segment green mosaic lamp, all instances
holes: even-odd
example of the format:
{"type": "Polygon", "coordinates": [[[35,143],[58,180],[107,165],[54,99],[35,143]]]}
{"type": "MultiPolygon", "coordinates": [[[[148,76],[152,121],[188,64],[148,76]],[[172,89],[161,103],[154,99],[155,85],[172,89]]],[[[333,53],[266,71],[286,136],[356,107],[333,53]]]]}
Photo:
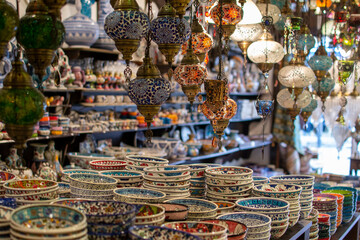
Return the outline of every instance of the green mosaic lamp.
{"type": "Polygon", "coordinates": [[[19,23],[19,19],[16,11],[11,4],[4,0],[0,0],[0,60],[4,57],[7,47],[8,42],[15,36],[17,27],[19,23]]]}

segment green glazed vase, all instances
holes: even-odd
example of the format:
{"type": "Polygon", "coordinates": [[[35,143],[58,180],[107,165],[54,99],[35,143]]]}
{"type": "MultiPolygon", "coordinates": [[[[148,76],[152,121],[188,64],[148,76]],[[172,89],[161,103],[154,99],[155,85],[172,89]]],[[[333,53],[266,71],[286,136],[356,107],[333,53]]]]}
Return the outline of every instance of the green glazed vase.
{"type": "Polygon", "coordinates": [[[0,60],[3,57],[8,43],[11,39],[15,36],[17,27],[19,23],[19,21],[18,16],[16,11],[11,4],[4,0],[0,0],[0,60]]]}

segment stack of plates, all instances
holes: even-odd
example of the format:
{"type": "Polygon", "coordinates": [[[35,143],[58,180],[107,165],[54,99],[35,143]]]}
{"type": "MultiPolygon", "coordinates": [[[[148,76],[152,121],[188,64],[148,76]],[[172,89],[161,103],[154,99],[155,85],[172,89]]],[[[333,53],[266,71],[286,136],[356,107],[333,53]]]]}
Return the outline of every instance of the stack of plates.
{"type": "Polygon", "coordinates": [[[135,215],[137,210],[135,206],[128,204],[120,202],[112,201],[96,201],[98,200],[91,201],[83,199],[65,199],[54,202],[53,204],[57,204],[75,208],[79,210],[85,214],[87,219],[87,225],[88,235],[90,239],[121,239],[124,235],[128,228],[132,226],[135,220],[135,215]]]}
{"type": "Polygon", "coordinates": [[[81,198],[97,200],[113,200],[113,191],[116,187],[117,183],[117,180],[113,178],[101,175],[89,174],[82,174],[71,174],[69,177],[71,194],[73,198],[81,198]]]}
{"type": "Polygon", "coordinates": [[[84,169],[89,169],[90,167],[90,162],[94,160],[113,160],[116,158],[115,157],[108,155],[99,154],[93,153],[85,153],[71,152],[67,154],[67,155],[70,161],[70,164],[73,165],[77,166],[84,169]]]}
{"type": "Polygon", "coordinates": [[[237,208],[238,211],[257,212],[269,216],[271,219],[271,238],[276,239],[280,238],[286,231],[288,227],[289,223],[289,203],[285,200],[274,198],[263,198],[258,197],[254,198],[241,199],[236,202],[237,208]]]}
{"type": "Polygon", "coordinates": [[[10,216],[13,210],[13,209],[8,207],[2,206],[0,206],[0,239],[5,240],[10,239],[10,221],[9,223],[10,216]]]}
{"type": "Polygon", "coordinates": [[[62,198],[71,198],[71,195],[70,184],[65,182],[58,182],[59,190],[59,197],[62,198]]]}
{"type": "Polygon", "coordinates": [[[130,203],[159,203],[163,202],[166,198],[166,194],[164,192],[158,191],[142,188],[118,188],[113,191],[115,196],[114,195],[114,200],[130,203]]]}
{"type": "Polygon", "coordinates": [[[313,208],[311,212],[307,218],[304,218],[307,220],[312,222],[312,226],[310,228],[310,233],[309,240],[316,240],[318,239],[319,227],[318,222],[318,218],[319,212],[315,209],[313,208]]]}
{"type": "Polygon", "coordinates": [[[190,184],[190,168],[187,166],[183,166],[179,165],[177,166],[164,166],[148,167],[144,169],[144,180],[143,187],[149,189],[154,190],[158,190],[166,193],[166,199],[179,198],[185,198],[190,196],[190,190],[189,192],[190,184]]]}
{"type": "Polygon", "coordinates": [[[329,189],[327,188],[332,187],[328,184],[315,182],[314,185],[313,193],[319,193],[324,190],[329,189]]]}
{"type": "Polygon", "coordinates": [[[139,204],[141,205],[136,205],[136,208],[140,210],[137,212],[135,221],[135,225],[154,225],[159,226],[163,224],[165,220],[165,208],[161,206],[157,205],[149,204],[139,204]]]}
{"type": "Polygon", "coordinates": [[[190,167],[190,177],[191,175],[190,184],[190,193],[192,198],[204,198],[205,196],[205,170],[207,167],[206,165],[200,164],[189,164],[191,165],[186,165],[190,167]]]}
{"type": "Polygon", "coordinates": [[[101,171],[100,174],[101,175],[112,177],[118,180],[117,185],[118,188],[129,187],[142,187],[143,183],[143,173],[141,172],[136,171],[120,170],[113,170],[109,171],[101,171]]]}
{"type": "Polygon", "coordinates": [[[344,196],[342,212],[342,222],[346,222],[344,223],[350,222],[355,212],[354,207],[354,202],[353,198],[354,198],[353,194],[351,191],[335,189],[333,190],[326,190],[322,192],[325,193],[335,193],[340,194],[344,196]]]}
{"type": "Polygon", "coordinates": [[[271,218],[263,214],[258,213],[244,212],[238,212],[234,213],[231,213],[222,215],[216,218],[226,220],[232,220],[240,222],[246,225],[247,227],[247,232],[246,239],[249,240],[269,240],[270,238],[271,224],[271,218]]]}
{"type": "Polygon", "coordinates": [[[269,179],[267,177],[259,176],[253,176],[253,181],[254,185],[265,184],[269,182],[269,179]]]}
{"type": "Polygon", "coordinates": [[[70,180],[69,181],[69,176],[72,174],[93,174],[98,175],[99,173],[99,172],[94,170],[80,169],[67,169],[69,170],[64,170],[62,174],[62,182],[66,182],[67,184],[70,180]]]}
{"type": "Polygon", "coordinates": [[[6,181],[7,181],[11,180],[15,178],[15,175],[11,173],[3,171],[0,171],[0,198],[3,198],[5,195],[5,190],[3,186],[5,182],[6,181]]]}
{"type": "Polygon", "coordinates": [[[89,163],[91,168],[91,169],[100,171],[111,170],[125,170],[127,163],[126,161],[116,160],[94,160],[89,163]]]}
{"type": "MultiPolygon", "coordinates": [[[[353,216],[356,211],[356,207],[357,203],[358,194],[356,189],[352,187],[348,187],[337,186],[333,187],[327,189],[329,190],[340,190],[351,191],[352,193],[352,208],[350,212],[350,208],[343,212],[346,212],[348,216],[348,218],[345,218],[343,215],[343,222],[347,222],[351,221],[351,220],[353,216]]],[[[345,202],[345,199],[344,200],[345,202]]]]}
{"type": "Polygon", "coordinates": [[[10,229],[11,239],[19,239],[24,240],[41,239],[48,240],[46,239],[80,240],[87,239],[87,227],[86,216],[78,210],[67,206],[43,204],[38,204],[36,205],[31,205],[18,208],[13,211],[10,217],[10,229]]]}
{"type": "Polygon", "coordinates": [[[337,198],[337,214],[336,227],[339,227],[342,222],[342,214],[343,208],[344,196],[340,194],[336,193],[325,193],[331,195],[338,197],[337,198]]]}
{"type": "Polygon", "coordinates": [[[12,180],[5,182],[3,186],[5,189],[5,196],[9,198],[15,198],[18,206],[23,205],[31,204],[48,203],[55,200],[59,198],[59,187],[57,182],[48,180],[38,179],[30,179],[26,180],[12,180]]]}
{"type": "Polygon", "coordinates": [[[217,211],[218,207],[215,203],[208,201],[200,199],[190,198],[179,199],[181,198],[177,199],[173,199],[166,201],[166,203],[170,203],[181,204],[185,205],[189,207],[189,210],[187,220],[190,221],[199,221],[204,219],[208,219],[215,218],[217,214],[217,211]]]}
{"type": "Polygon", "coordinates": [[[229,201],[234,202],[240,199],[250,196],[253,185],[252,174],[253,174],[253,170],[249,168],[241,167],[213,167],[205,170],[206,192],[206,196],[208,200],[215,201],[229,201]]]}
{"type": "Polygon", "coordinates": [[[328,240],[329,240],[331,236],[330,233],[330,215],[328,214],[323,214],[319,213],[318,218],[319,227],[319,231],[318,235],[319,239],[328,240]]]}
{"type": "Polygon", "coordinates": [[[336,231],[337,227],[336,228],[337,222],[337,197],[329,194],[321,193],[323,194],[316,194],[314,195],[313,208],[317,209],[319,213],[328,214],[332,217],[330,217],[330,224],[331,222],[330,231],[332,236],[336,231]]]}
{"type": "Polygon", "coordinates": [[[127,164],[126,169],[129,170],[134,171],[138,171],[143,172],[143,171],[146,167],[163,166],[167,166],[169,162],[167,159],[160,158],[147,156],[131,155],[129,155],[127,156],[126,157],[127,164]]]}
{"type": "Polygon", "coordinates": [[[298,222],[300,215],[300,205],[299,198],[301,193],[302,187],[297,185],[292,185],[288,184],[288,185],[273,183],[274,184],[269,184],[255,185],[253,188],[253,195],[257,197],[267,197],[280,198],[285,200],[289,202],[289,227],[293,226],[298,222]]]}
{"type": "Polygon", "coordinates": [[[273,183],[291,184],[298,185],[302,187],[302,190],[300,196],[300,205],[301,209],[300,211],[300,215],[302,218],[306,218],[310,213],[312,209],[313,192],[314,176],[304,175],[282,175],[280,176],[276,176],[270,177],[270,182],[273,183]]]}

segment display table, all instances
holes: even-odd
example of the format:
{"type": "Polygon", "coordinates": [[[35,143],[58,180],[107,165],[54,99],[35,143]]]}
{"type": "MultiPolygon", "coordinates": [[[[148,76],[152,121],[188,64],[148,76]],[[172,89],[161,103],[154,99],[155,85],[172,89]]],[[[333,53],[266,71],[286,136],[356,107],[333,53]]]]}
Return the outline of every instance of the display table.
{"type": "Polygon", "coordinates": [[[305,220],[301,220],[291,228],[287,230],[285,234],[279,239],[281,240],[309,240],[310,228],[313,222],[305,220]]]}
{"type": "Polygon", "coordinates": [[[359,240],[359,236],[360,232],[359,230],[360,226],[360,213],[355,213],[355,214],[351,221],[348,223],[340,225],[339,227],[333,236],[331,236],[331,239],[342,240],[359,240]]]}

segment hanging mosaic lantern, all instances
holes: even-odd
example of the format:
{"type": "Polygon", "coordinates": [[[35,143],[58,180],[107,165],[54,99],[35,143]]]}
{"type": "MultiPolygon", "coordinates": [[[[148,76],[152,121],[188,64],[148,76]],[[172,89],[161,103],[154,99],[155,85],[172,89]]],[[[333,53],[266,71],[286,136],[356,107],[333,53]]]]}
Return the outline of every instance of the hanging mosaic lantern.
{"type": "Polygon", "coordinates": [[[115,4],[114,11],[109,14],[105,19],[104,29],[108,36],[115,41],[116,48],[121,52],[125,61],[126,61],[127,67],[124,71],[125,76],[128,82],[131,79],[132,72],[129,66],[130,62],[132,58],[132,54],[136,52],[139,46],[141,39],[146,36],[149,30],[150,25],[149,20],[147,15],[139,10],[139,6],[135,0],[118,0],[115,4]]]}
{"type": "Polygon", "coordinates": [[[236,0],[223,0],[222,3],[223,3],[222,7],[218,4],[214,6],[211,10],[211,17],[214,22],[218,27],[220,24],[220,20],[222,20],[222,28],[224,32],[223,33],[225,40],[229,40],[230,36],[235,32],[236,26],[241,20],[243,15],[241,7],[237,5],[236,0]],[[221,19],[221,10],[223,12],[223,16],[221,19]]]}
{"type": "Polygon", "coordinates": [[[48,7],[49,11],[48,11],[50,15],[51,15],[60,20],[61,20],[61,11],[60,11],[62,7],[66,4],[66,0],[42,0],[44,4],[48,7]]]}
{"type": "Polygon", "coordinates": [[[263,32],[263,28],[261,24],[257,23],[259,24],[249,24],[239,25],[241,24],[236,25],[236,29],[234,33],[231,36],[231,40],[235,41],[238,45],[240,49],[241,49],[246,61],[247,50],[250,45],[250,44],[259,39],[263,32]]]}
{"type": "Polygon", "coordinates": [[[327,97],[328,97],[335,86],[335,82],[333,78],[331,77],[329,73],[328,73],[319,81],[314,81],[312,85],[313,89],[316,91],[316,95],[319,96],[323,104],[322,109],[324,112],[325,110],[325,102],[327,97]]]}
{"type": "Polygon", "coordinates": [[[9,41],[15,36],[17,27],[18,27],[19,21],[18,15],[16,11],[11,4],[4,0],[0,0],[0,53],[0,61],[4,57],[7,47],[9,41]]]}
{"type": "Polygon", "coordinates": [[[206,95],[206,100],[203,104],[207,105],[207,106],[211,111],[216,113],[217,112],[224,106],[225,102],[227,99],[226,93],[227,89],[226,82],[223,80],[216,80],[206,79],[204,83],[206,95]]]}
{"type": "Polygon", "coordinates": [[[308,62],[309,65],[314,72],[316,76],[318,81],[321,81],[323,77],[324,77],[326,73],[331,67],[333,63],[331,57],[328,56],[324,47],[324,46],[321,45],[317,50],[315,53],[315,54],[308,62]]]}
{"type": "Polygon", "coordinates": [[[339,83],[342,85],[346,85],[350,77],[354,70],[355,61],[353,60],[339,60],[338,63],[338,67],[339,83]]]}
{"type": "Polygon", "coordinates": [[[273,19],[273,23],[275,23],[279,21],[281,14],[280,8],[275,5],[270,3],[270,0],[258,0],[256,3],[256,4],[260,11],[263,16],[268,16],[272,18],[273,19]]]}
{"type": "Polygon", "coordinates": [[[306,124],[308,120],[308,119],[311,115],[313,111],[317,108],[318,104],[316,99],[312,98],[310,103],[306,107],[301,109],[301,114],[300,114],[303,119],[306,124]]]}
{"type": "Polygon", "coordinates": [[[20,20],[19,26],[16,37],[21,46],[25,49],[26,57],[31,65],[35,68],[35,74],[37,74],[39,78],[38,87],[42,88],[42,78],[46,75],[45,70],[51,63],[55,54],[55,50],[57,50],[63,42],[65,34],[65,30],[63,24],[58,19],[54,19],[48,12],[47,7],[39,0],[32,0],[27,7],[26,14],[20,20]]]}
{"type": "Polygon", "coordinates": [[[306,24],[304,22],[300,28],[299,37],[297,41],[296,48],[298,51],[301,57],[305,58],[308,54],[311,48],[313,48],[315,45],[315,39],[313,35],[311,34],[310,30],[306,24]]]}
{"type": "Polygon", "coordinates": [[[311,94],[308,90],[304,90],[303,88],[294,88],[291,93],[286,87],[285,89],[280,90],[278,94],[277,95],[277,102],[278,102],[280,106],[287,109],[289,114],[290,115],[292,120],[295,120],[296,116],[300,114],[302,108],[304,108],[310,104],[311,100],[312,99],[311,94]]]}
{"type": "Polygon", "coordinates": [[[191,1],[192,0],[169,0],[168,2],[170,3],[173,8],[175,8],[177,15],[181,18],[185,15],[186,11],[186,9],[191,1]]]}
{"type": "Polygon", "coordinates": [[[284,31],[286,24],[287,19],[292,16],[292,11],[288,3],[288,0],[285,0],[284,6],[281,9],[281,16],[278,21],[274,24],[275,29],[279,31],[284,31]]]}

